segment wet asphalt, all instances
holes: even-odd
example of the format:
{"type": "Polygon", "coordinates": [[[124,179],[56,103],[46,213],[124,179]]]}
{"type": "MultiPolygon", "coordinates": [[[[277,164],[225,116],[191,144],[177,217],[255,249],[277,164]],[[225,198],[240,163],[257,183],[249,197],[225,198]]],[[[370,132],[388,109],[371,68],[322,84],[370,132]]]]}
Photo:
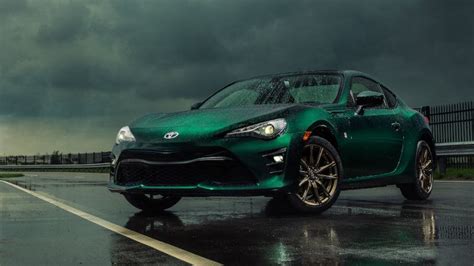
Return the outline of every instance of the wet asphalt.
{"type": "MultiPolygon", "coordinates": [[[[28,173],[25,177],[3,179],[26,188],[60,200],[68,205],[111,222],[212,260],[227,265],[271,265],[275,264],[296,265],[391,265],[395,264],[432,265],[474,265],[474,182],[438,182],[429,201],[423,202],[405,201],[396,187],[388,187],[349,191],[343,191],[337,202],[330,210],[320,215],[302,215],[293,212],[285,202],[263,197],[243,197],[185,198],[167,212],[151,215],[142,213],[128,204],[120,194],[111,193],[106,189],[107,175],[84,173],[28,173]]],[[[0,182],[0,265],[64,265],[159,264],[180,265],[187,263],[103,228],[10,186],[0,182]]]]}

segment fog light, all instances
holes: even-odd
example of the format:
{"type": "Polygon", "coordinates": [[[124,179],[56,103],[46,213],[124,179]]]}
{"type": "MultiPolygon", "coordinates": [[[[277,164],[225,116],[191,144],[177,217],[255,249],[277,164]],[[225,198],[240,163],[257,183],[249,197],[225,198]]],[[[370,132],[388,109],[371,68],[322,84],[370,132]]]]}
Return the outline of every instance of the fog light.
{"type": "Polygon", "coordinates": [[[283,162],[283,158],[284,159],[282,155],[275,155],[277,156],[273,156],[273,160],[276,162],[283,162]]]}

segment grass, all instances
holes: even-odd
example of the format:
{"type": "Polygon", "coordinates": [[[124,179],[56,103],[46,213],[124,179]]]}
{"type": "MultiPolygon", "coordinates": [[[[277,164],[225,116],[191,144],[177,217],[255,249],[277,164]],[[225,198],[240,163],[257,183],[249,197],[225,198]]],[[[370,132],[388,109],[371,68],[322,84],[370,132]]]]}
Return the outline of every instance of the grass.
{"type": "Polygon", "coordinates": [[[25,175],[21,173],[0,173],[0,178],[7,178],[22,177],[25,175]]]}
{"type": "Polygon", "coordinates": [[[446,174],[442,174],[438,171],[435,172],[435,179],[442,180],[474,180],[474,169],[471,168],[465,169],[447,168],[446,174]]]}

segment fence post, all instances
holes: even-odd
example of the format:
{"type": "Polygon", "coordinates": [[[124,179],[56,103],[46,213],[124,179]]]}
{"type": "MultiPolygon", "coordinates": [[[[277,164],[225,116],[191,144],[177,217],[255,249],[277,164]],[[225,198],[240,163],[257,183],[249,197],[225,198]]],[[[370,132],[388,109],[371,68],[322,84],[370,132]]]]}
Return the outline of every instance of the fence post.
{"type": "Polygon", "coordinates": [[[444,156],[440,157],[439,158],[439,164],[438,162],[439,168],[439,172],[443,175],[447,174],[446,173],[447,163],[447,158],[444,156]]]}
{"type": "Polygon", "coordinates": [[[474,141],[474,106],[472,101],[471,101],[469,106],[471,119],[471,141],[474,141]]]}

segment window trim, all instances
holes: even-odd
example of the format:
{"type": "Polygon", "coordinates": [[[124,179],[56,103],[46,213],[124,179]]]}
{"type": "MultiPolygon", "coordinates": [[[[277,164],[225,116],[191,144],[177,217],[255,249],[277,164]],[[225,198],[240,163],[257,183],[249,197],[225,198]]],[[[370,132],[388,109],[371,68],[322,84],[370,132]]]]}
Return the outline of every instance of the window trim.
{"type": "Polygon", "coordinates": [[[386,96],[379,82],[369,77],[362,75],[355,75],[350,78],[350,81],[349,92],[352,99],[352,103],[354,104],[349,105],[348,103],[348,106],[355,107],[357,106],[356,101],[356,100],[352,91],[352,86],[354,77],[355,78],[362,78],[370,81],[376,84],[377,86],[380,90],[383,95],[384,101],[384,106],[381,108],[377,108],[380,106],[374,107],[369,107],[366,109],[393,109],[391,108],[390,108],[386,99],[386,96]]]}
{"type": "Polygon", "coordinates": [[[380,87],[384,93],[385,97],[386,100],[387,96],[386,98],[386,92],[390,94],[394,97],[395,101],[395,103],[393,107],[390,107],[390,105],[388,105],[388,101],[387,100],[387,105],[389,109],[396,109],[399,105],[399,103],[397,95],[394,93],[388,88],[384,85],[380,83],[379,84],[380,87]]]}

